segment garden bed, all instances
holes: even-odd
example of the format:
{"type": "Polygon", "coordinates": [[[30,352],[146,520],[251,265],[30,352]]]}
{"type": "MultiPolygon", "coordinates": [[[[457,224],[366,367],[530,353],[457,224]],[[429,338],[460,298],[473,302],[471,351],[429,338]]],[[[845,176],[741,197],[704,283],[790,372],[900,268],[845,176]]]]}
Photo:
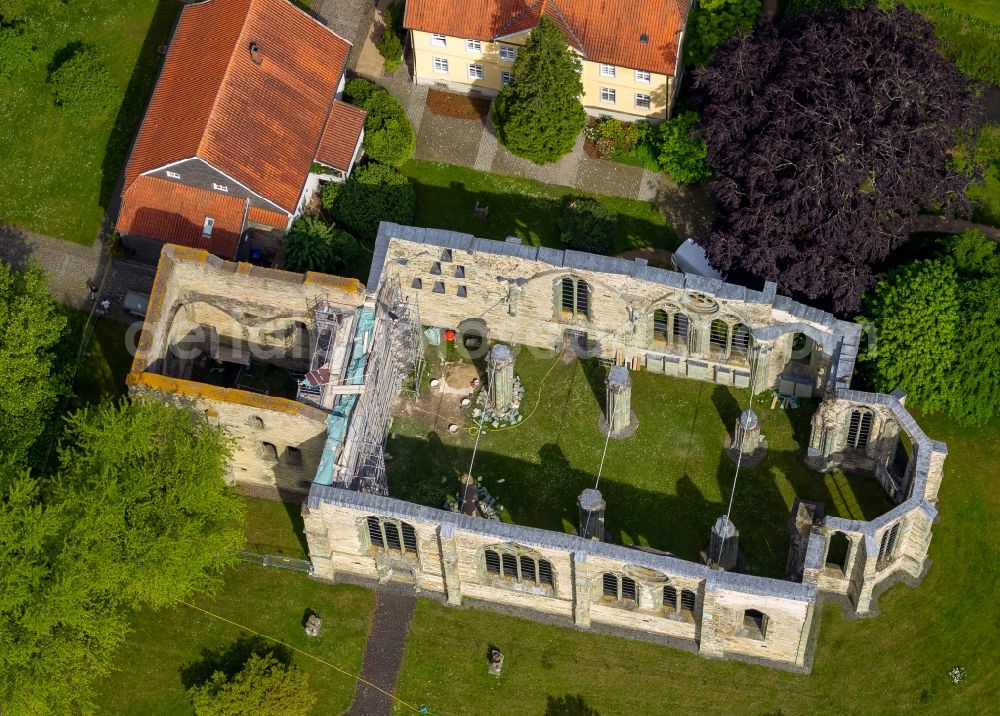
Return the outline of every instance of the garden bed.
{"type": "Polygon", "coordinates": [[[475,120],[482,120],[490,110],[491,101],[489,98],[473,96],[457,93],[431,89],[427,92],[426,107],[434,114],[458,119],[475,120]]]}

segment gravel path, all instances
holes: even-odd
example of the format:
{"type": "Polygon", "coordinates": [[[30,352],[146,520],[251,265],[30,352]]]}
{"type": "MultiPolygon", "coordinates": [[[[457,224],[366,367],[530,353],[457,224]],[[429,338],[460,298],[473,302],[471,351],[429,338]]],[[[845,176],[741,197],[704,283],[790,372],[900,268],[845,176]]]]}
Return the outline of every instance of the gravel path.
{"type": "MultiPolygon", "coordinates": [[[[376,594],[376,604],[363,658],[361,678],[390,694],[395,692],[410,623],[415,609],[416,600],[412,587],[392,584],[379,587],[376,594]]],[[[358,681],[351,708],[345,716],[387,716],[392,713],[392,699],[385,693],[373,688],[362,681],[358,681]]]]}

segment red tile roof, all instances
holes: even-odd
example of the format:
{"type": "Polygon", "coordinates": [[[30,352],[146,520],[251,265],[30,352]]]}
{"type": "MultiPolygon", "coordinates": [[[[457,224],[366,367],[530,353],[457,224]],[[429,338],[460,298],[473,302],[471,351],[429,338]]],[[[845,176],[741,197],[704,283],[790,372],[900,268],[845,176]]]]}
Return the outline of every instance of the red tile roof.
{"type": "Polygon", "coordinates": [[[119,233],[133,235],[205,250],[227,259],[235,258],[247,211],[247,200],[223,194],[190,187],[180,183],[149,176],[139,176],[124,193],[116,227],[119,233]],[[210,237],[204,237],[202,233],[206,217],[214,218],[214,226],[210,237]]]}
{"type": "Polygon", "coordinates": [[[248,221],[265,225],[282,230],[287,228],[289,219],[288,215],[280,212],[276,212],[254,207],[250,207],[248,213],[248,221]]]}
{"type": "Polygon", "coordinates": [[[125,185],[127,190],[140,174],[176,161],[196,156],[289,212],[294,211],[321,138],[351,45],[287,0],[209,0],[184,6],[155,89],[126,168],[125,185]],[[259,45],[261,65],[251,60],[250,43],[259,45]]]}
{"type": "Polygon", "coordinates": [[[491,41],[533,29],[542,15],[552,18],[566,35],[569,42],[592,61],[671,75],[675,73],[679,38],[685,24],[690,2],[686,0],[464,0],[460,3],[453,0],[407,0],[404,22],[406,28],[458,37],[491,41]],[[641,42],[640,35],[648,36],[648,42],[641,42]]]}
{"type": "Polygon", "coordinates": [[[332,108],[316,154],[316,160],[330,167],[348,171],[363,130],[366,112],[345,102],[335,101],[332,108]]]}

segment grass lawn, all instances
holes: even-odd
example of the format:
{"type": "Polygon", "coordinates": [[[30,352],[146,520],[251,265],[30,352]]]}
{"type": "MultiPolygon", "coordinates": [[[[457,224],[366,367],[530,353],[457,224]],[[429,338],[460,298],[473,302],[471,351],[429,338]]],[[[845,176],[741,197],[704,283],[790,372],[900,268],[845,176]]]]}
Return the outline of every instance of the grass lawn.
{"type": "Polygon", "coordinates": [[[1000,125],[987,125],[983,130],[978,145],[978,151],[982,160],[986,162],[986,166],[983,183],[969,188],[968,196],[975,201],[980,202],[980,206],[975,211],[973,218],[978,222],[996,226],[1000,226],[1000,125]]]}
{"type": "Polygon", "coordinates": [[[303,531],[303,522],[300,511],[300,506],[266,499],[247,497],[245,500],[247,508],[246,537],[245,550],[262,554],[300,558],[307,558],[307,548],[303,531]]]}
{"type": "Polygon", "coordinates": [[[906,5],[922,14],[934,24],[936,33],[940,39],[942,53],[957,64],[960,69],[968,75],[1000,86],[1000,53],[996,50],[1000,42],[1000,4],[993,0],[904,0],[906,5]]]}
{"type": "MultiPolygon", "coordinates": [[[[503,240],[509,236],[518,236],[525,244],[565,248],[560,239],[559,221],[563,197],[569,195],[580,196],[588,193],[573,188],[546,184],[526,179],[482,172],[467,168],[412,159],[400,169],[414,182],[417,196],[415,225],[459,231],[490,239],[503,240]],[[490,207],[487,219],[475,219],[473,210],[478,200],[479,205],[490,207]]],[[[613,255],[637,248],[675,249],[681,242],[654,204],[630,199],[589,194],[596,197],[617,219],[613,255]]]]}
{"type": "MultiPolygon", "coordinates": [[[[607,526],[614,541],[655,547],[695,561],[707,543],[712,522],[724,513],[736,465],[723,453],[723,443],[749,397],[749,390],[739,390],[641,371],[633,373],[633,408],[640,425],[632,439],[610,442],[599,487],[608,503],[607,526]]],[[[488,430],[479,443],[474,472],[502,506],[501,517],[509,522],[574,533],[577,520],[576,498],[583,489],[594,485],[605,441],[597,426],[604,401],[604,369],[595,362],[563,362],[553,354],[536,358],[521,350],[515,368],[527,390],[522,412],[538,407],[525,422],[511,429],[488,430]]],[[[771,410],[769,393],[757,398],[754,405],[770,447],[764,462],[755,468],[742,470],[733,510],[733,520],[741,532],[741,548],[747,557],[747,572],[784,577],[788,546],[786,523],[795,496],[824,501],[829,515],[871,520],[891,506],[873,478],[815,473],[803,463],[813,405],[808,401],[795,411],[771,410]]],[[[409,409],[394,419],[388,447],[390,492],[404,499],[440,508],[447,494],[457,492],[457,478],[468,469],[474,437],[467,431],[449,435],[447,422],[425,411],[446,412],[437,394],[426,393],[419,410],[409,409]]]]}
{"type": "MultiPolygon", "coordinates": [[[[128,326],[110,318],[98,317],[88,347],[77,373],[74,392],[76,397],[73,407],[96,403],[103,399],[114,399],[126,395],[125,378],[131,366],[132,356],[127,345],[128,326]]],[[[68,320],[68,333],[63,340],[61,350],[67,361],[74,360],[87,322],[88,312],[61,305],[60,311],[68,320]]]]}
{"type": "MultiPolygon", "coordinates": [[[[995,477],[1000,457],[1000,421],[980,430],[963,429],[941,417],[917,416],[927,433],[948,443],[950,451],[940,499],[941,522],[935,526],[930,574],[919,588],[895,587],[880,598],[880,616],[845,623],[834,604],[825,608],[812,676],[801,676],[743,664],[706,660],[685,652],[609,636],[587,634],[477,610],[459,610],[420,600],[407,644],[398,693],[411,702],[427,703],[435,713],[452,715],[510,713],[603,716],[684,712],[750,714],[974,714],[995,713],[1000,682],[994,646],[1000,636],[996,595],[1000,542],[995,526],[1000,518],[1000,494],[995,477]],[[506,656],[501,678],[486,674],[487,646],[496,644],[506,656]],[[962,683],[953,685],[947,672],[956,666],[967,670],[962,683]]],[[[615,502],[609,500],[609,515],[614,516],[615,502]]]]}
{"type": "Polygon", "coordinates": [[[5,23],[18,20],[36,49],[31,68],[22,76],[0,81],[4,110],[0,115],[0,218],[26,229],[89,245],[94,241],[108,201],[126,157],[128,145],[140,121],[162,58],[156,52],[157,46],[166,42],[181,4],[176,0],[77,0],[71,2],[29,1],[23,18],[3,17],[5,23]],[[55,106],[46,80],[49,64],[59,50],[77,41],[94,45],[123,92],[124,100],[116,116],[86,124],[76,122],[55,106]]]}
{"type": "MultiPolygon", "coordinates": [[[[194,604],[262,634],[275,637],[354,674],[359,672],[375,595],[368,589],[346,585],[332,585],[311,581],[306,575],[286,570],[243,564],[228,572],[216,595],[196,597],[194,604]],[[316,640],[305,636],[301,623],[308,608],[324,617],[324,634],[316,640]]],[[[99,685],[98,712],[110,714],[191,714],[185,687],[185,669],[204,663],[207,651],[226,648],[247,631],[182,605],[172,609],[137,612],[131,618],[132,633],[116,656],[115,672],[99,685]]],[[[340,714],[351,702],[356,681],[299,653],[293,653],[293,662],[309,674],[310,688],[320,696],[314,714],[340,714]]]]}

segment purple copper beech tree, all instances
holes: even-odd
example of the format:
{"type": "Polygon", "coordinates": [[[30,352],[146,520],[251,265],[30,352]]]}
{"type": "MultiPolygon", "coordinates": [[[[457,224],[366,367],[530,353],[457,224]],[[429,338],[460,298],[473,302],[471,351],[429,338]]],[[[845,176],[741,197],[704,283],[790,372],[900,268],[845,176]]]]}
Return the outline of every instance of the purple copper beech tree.
{"type": "Polygon", "coordinates": [[[911,218],[924,211],[960,216],[971,210],[964,192],[978,171],[957,166],[952,157],[957,142],[973,142],[982,121],[981,89],[938,53],[931,24],[901,6],[887,13],[872,6],[854,12],[803,15],[776,25],[761,23],[746,38],[736,37],[718,49],[710,66],[696,69],[693,102],[703,115],[699,133],[708,141],[708,161],[714,171],[710,184],[719,201],[719,213],[705,246],[711,262],[734,277],[775,280],[783,291],[842,313],[854,313],[888,255],[907,240],[911,218]]]}

